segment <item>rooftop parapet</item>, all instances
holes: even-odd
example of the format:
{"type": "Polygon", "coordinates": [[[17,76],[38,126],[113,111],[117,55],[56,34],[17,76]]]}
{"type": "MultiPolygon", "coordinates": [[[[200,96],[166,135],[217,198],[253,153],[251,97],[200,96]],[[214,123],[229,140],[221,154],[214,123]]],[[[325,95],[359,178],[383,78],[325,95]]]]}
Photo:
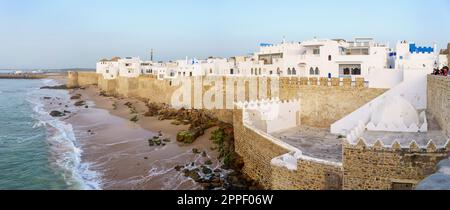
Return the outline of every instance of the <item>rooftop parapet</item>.
{"type": "Polygon", "coordinates": [[[387,145],[381,140],[376,140],[373,144],[369,144],[364,138],[360,137],[357,141],[349,141],[347,138],[343,139],[343,146],[346,148],[358,149],[363,150],[384,151],[397,152],[401,151],[404,152],[425,153],[446,152],[450,152],[450,139],[443,145],[436,145],[433,140],[429,140],[426,145],[419,145],[415,140],[411,140],[408,144],[401,144],[399,140],[395,140],[392,144],[387,145]]]}

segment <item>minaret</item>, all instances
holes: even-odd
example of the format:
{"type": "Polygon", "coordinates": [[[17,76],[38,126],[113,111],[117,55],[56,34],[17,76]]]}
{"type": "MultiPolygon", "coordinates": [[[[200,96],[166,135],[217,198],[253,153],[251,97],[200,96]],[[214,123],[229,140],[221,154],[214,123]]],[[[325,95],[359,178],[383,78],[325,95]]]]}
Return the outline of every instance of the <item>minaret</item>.
{"type": "Polygon", "coordinates": [[[154,54],[153,49],[152,50],[151,48],[150,57],[151,55],[150,59],[153,63],[153,52],[154,54]]]}

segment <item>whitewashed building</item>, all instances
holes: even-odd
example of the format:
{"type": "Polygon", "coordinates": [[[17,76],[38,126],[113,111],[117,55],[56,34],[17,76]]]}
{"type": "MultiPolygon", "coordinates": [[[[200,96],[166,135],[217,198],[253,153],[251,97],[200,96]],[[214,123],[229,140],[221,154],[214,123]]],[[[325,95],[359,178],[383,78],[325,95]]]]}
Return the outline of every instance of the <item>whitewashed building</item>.
{"type": "Polygon", "coordinates": [[[103,75],[104,79],[116,79],[119,75],[119,65],[118,60],[122,58],[118,57],[113,57],[111,60],[105,59],[100,60],[96,65],[96,72],[103,75]]]}
{"type": "Polygon", "coordinates": [[[439,67],[439,52],[435,43],[433,46],[417,46],[414,42],[402,41],[397,43],[395,55],[396,65],[396,69],[416,69],[431,70],[435,68],[439,67]]]}
{"type": "Polygon", "coordinates": [[[119,75],[122,77],[137,77],[142,74],[142,71],[141,66],[142,62],[139,58],[135,57],[126,57],[122,59],[120,59],[118,60],[119,68],[119,75]]]}
{"type": "Polygon", "coordinates": [[[315,39],[302,42],[283,42],[277,45],[267,44],[261,44],[260,51],[255,54],[255,59],[249,64],[244,65],[247,69],[250,64],[250,75],[266,75],[277,74],[283,76],[329,77],[366,77],[371,69],[378,69],[387,68],[388,62],[387,60],[389,51],[388,45],[376,44],[372,38],[357,38],[350,42],[340,39],[315,39]]]}
{"type": "Polygon", "coordinates": [[[412,42],[402,41],[397,43],[395,50],[389,48],[389,44],[381,44],[376,42],[371,38],[356,38],[351,41],[340,39],[315,39],[299,42],[288,42],[284,41],[279,44],[273,44],[261,43],[258,51],[249,56],[236,56],[229,58],[210,57],[203,60],[185,58],[174,62],[161,62],[143,61],[136,57],[127,57],[122,59],[117,57],[110,60],[104,59],[97,63],[97,73],[102,74],[108,79],[113,79],[119,76],[128,77],[137,77],[143,74],[155,75],[160,79],[172,79],[178,77],[203,76],[210,75],[235,76],[277,76],[308,77],[326,77],[349,78],[364,77],[371,87],[390,88],[403,80],[403,70],[408,69],[432,71],[433,68],[449,65],[445,55],[439,55],[436,45],[432,47],[420,47],[412,42]]]}

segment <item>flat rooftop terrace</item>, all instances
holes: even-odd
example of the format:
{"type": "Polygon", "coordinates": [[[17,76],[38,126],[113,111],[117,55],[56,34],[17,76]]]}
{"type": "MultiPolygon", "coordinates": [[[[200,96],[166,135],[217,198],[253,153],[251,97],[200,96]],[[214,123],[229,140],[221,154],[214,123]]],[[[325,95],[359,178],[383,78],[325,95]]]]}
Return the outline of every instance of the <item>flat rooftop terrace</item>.
{"type": "MultiPolygon", "coordinates": [[[[270,135],[301,150],[304,155],[329,161],[338,162],[342,162],[342,139],[339,138],[339,135],[331,134],[328,128],[321,128],[302,126],[293,128],[269,134],[270,135]]],[[[381,140],[385,146],[390,146],[397,140],[404,147],[408,147],[412,140],[415,140],[419,146],[424,147],[428,144],[429,140],[432,140],[439,147],[443,147],[450,138],[450,135],[445,135],[431,116],[429,119],[429,128],[428,132],[424,133],[389,132],[379,131],[366,131],[361,135],[366,141],[366,143],[373,145],[377,140],[381,140]]]]}
{"type": "Polygon", "coordinates": [[[342,139],[337,138],[340,136],[330,133],[329,129],[325,128],[320,128],[301,126],[278,132],[273,133],[269,134],[301,150],[303,154],[312,157],[335,162],[342,162],[342,139]]]}

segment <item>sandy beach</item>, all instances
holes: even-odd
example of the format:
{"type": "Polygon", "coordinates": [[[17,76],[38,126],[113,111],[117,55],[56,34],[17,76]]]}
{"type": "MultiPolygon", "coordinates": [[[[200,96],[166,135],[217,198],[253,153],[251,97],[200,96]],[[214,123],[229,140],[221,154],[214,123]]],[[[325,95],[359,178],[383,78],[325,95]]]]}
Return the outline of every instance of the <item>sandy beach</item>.
{"type": "Polygon", "coordinates": [[[176,166],[188,166],[192,168],[203,164],[208,160],[212,161],[211,169],[218,169],[217,151],[210,150],[214,146],[210,140],[210,134],[214,128],[208,130],[192,144],[186,145],[176,142],[176,135],[179,131],[188,129],[188,125],[172,125],[170,120],[161,121],[154,117],[144,117],[143,114],[148,110],[144,102],[134,99],[122,99],[100,96],[99,92],[96,87],[89,87],[85,89],[78,89],[71,91],[71,95],[81,94],[81,99],[87,101],[88,107],[80,110],[73,116],[66,120],[73,125],[76,137],[80,141],[83,151],[82,160],[91,164],[90,169],[100,173],[102,189],[179,189],[183,190],[190,189],[202,189],[202,186],[175,169],[176,166]],[[160,146],[149,146],[148,139],[161,135],[160,139],[170,139],[170,142],[165,142],[160,146]],[[124,104],[132,103],[138,113],[130,113],[130,108],[124,104]],[[128,120],[137,115],[139,119],[136,123],[128,120]],[[200,154],[193,154],[193,148],[200,150],[200,154]],[[201,152],[206,151],[206,158],[201,152]]]}

